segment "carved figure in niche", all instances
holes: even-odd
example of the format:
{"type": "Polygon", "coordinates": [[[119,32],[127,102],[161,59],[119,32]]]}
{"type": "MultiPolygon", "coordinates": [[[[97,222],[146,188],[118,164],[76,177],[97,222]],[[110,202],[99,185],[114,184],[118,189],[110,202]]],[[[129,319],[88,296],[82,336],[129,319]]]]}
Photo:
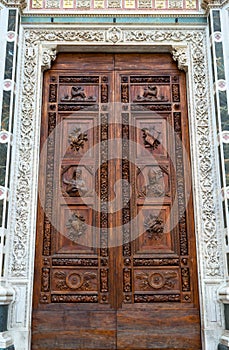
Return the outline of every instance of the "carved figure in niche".
{"type": "Polygon", "coordinates": [[[69,196],[80,197],[85,196],[88,191],[88,189],[85,182],[82,178],[82,170],[78,168],[76,168],[73,172],[72,179],[70,180],[68,180],[64,178],[63,181],[66,185],[67,184],[66,192],[67,192],[69,196]]]}
{"type": "Polygon", "coordinates": [[[88,137],[86,132],[81,132],[81,128],[75,128],[70,134],[68,139],[70,144],[71,149],[72,149],[77,152],[78,152],[80,148],[84,149],[84,144],[87,140],[88,142],[88,137]]]}
{"type": "Polygon", "coordinates": [[[89,102],[94,102],[96,101],[96,97],[94,96],[89,96],[87,97],[82,86],[72,86],[71,91],[71,96],[70,96],[67,94],[62,98],[61,99],[62,102],[71,101],[82,102],[80,101],[89,102]]]}
{"type": "Polygon", "coordinates": [[[168,196],[168,194],[166,192],[165,184],[163,179],[164,177],[164,173],[167,173],[167,169],[164,169],[164,167],[158,166],[157,167],[153,167],[149,169],[148,173],[148,177],[149,183],[145,187],[143,194],[144,195],[148,197],[157,197],[168,196]]]}
{"type": "Polygon", "coordinates": [[[148,238],[157,240],[161,239],[164,229],[163,220],[161,220],[158,216],[151,214],[144,220],[144,226],[146,230],[148,238]]]}
{"type": "Polygon", "coordinates": [[[163,95],[159,96],[158,95],[158,90],[157,86],[149,85],[144,88],[144,91],[142,96],[138,95],[134,102],[147,102],[160,101],[165,102],[169,100],[163,95]]]}
{"type": "Polygon", "coordinates": [[[142,129],[143,133],[143,136],[145,148],[149,148],[151,150],[157,149],[160,144],[161,143],[159,139],[161,134],[162,133],[158,131],[154,128],[156,127],[152,127],[151,129],[145,128],[142,129]]]}
{"type": "Polygon", "coordinates": [[[66,223],[66,228],[67,226],[68,230],[66,234],[67,238],[68,238],[74,242],[81,236],[85,233],[86,229],[85,218],[78,213],[80,212],[75,212],[69,219],[67,225],[66,223]]]}

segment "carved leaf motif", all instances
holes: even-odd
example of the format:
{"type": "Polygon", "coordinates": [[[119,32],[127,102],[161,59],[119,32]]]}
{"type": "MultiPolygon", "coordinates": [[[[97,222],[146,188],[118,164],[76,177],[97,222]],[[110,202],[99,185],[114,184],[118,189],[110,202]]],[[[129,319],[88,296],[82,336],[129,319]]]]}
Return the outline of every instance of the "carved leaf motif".
{"type": "Polygon", "coordinates": [[[81,128],[75,128],[69,136],[69,141],[71,149],[72,149],[77,152],[78,152],[80,148],[84,148],[84,145],[85,141],[88,141],[88,137],[86,132],[81,132],[81,128]]]}
{"type": "Polygon", "coordinates": [[[147,234],[149,239],[154,239],[156,240],[161,239],[164,230],[163,219],[162,221],[159,217],[152,214],[149,215],[149,216],[145,218],[144,222],[144,226],[146,229],[147,234]]]}

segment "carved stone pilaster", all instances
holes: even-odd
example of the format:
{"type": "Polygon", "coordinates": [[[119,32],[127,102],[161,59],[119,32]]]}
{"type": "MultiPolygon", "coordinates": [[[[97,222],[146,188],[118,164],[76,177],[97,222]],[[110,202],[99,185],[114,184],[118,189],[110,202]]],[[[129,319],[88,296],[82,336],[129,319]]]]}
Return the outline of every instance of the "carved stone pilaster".
{"type": "Polygon", "coordinates": [[[43,71],[47,70],[51,68],[51,62],[55,60],[57,52],[56,47],[42,47],[42,58],[41,67],[42,71],[43,71]]]}
{"type": "Polygon", "coordinates": [[[173,46],[172,49],[172,55],[174,60],[178,62],[178,68],[187,72],[188,68],[188,59],[187,50],[187,46],[173,46]]]}

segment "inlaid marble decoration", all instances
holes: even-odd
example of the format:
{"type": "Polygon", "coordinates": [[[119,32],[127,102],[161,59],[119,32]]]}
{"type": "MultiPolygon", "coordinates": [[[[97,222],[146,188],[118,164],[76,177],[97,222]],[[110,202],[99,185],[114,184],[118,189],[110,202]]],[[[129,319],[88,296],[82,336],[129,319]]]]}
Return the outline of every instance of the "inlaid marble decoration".
{"type": "Polygon", "coordinates": [[[163,10],[198,10],[198,4],[197,0],[30,0],[30,10],[62,10],[78,10],[82,11],[89,10],[106,10],[111,11],[115,9],[120,10],[156,10],[154,9],[163,10]]]}

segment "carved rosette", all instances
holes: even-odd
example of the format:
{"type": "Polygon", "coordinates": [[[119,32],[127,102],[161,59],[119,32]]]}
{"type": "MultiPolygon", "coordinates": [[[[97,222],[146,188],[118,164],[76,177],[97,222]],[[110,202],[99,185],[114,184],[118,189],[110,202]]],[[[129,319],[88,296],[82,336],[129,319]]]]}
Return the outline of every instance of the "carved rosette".
{"type": "Polygon", "coordinates": [[[23,75],[20,83],[19,102],[21,109],[18,115],[18,128],[20,128],[16,146],[15,158],[17,162],[15,167],[12,190],[14,194],[10,207],[18,209],[11,212],[11,235],[12,253],[9,257],[9,276],[27,277],[30,270],[30,262],[31,230],[34,230],[35,224],[30,221],[35,219],[34,206],[30,205],[36,201],[34,188],[36,187],[36,176],[34,176],[34,166],[37,162],[38,154],[34,145],[38,145],[39,132],[36,128],[36,120],[39,120],[38,93],[37,83],[41,68],[38,64],[40,42],[43,46],[42,63],[42,69],[47,69],[56,54],[55,49],[45,48],[45,45],[57,42],[91,44],[106,44],[123,42],[127,45],[134,44],[170,45],[174,43],[173,56],[177,61],[180,68],[186,67],[188,63],[186,46],[190,46],[190,63],[192,67],[192,74],[193,108],[191,117],[193,121],[193,140],[196,144],[193,153],[193,160],[196,164],[195,191],[198,202],[198,215],[201,219],[197,226],[198,230],[197,235],[201,232],[203,245],[199,248],[204,250],[198,255],[204,257],[203,264],[204,274],[212,278],[223,275],[222,266],[223,268],[222,258],[219,253],[220,249],[219,242],[220,229],[216,233],[216,221],[220,216],[212,188],[216,188],[215,183],[216,176],[213,170],[214,157],[209,106],[210,102],[207,68],[206,40],[204,30],[198,28],[193,30],[187,29],[177,30],[159,29],[148,29],[140,27],[135,29],[121,28],[115,32],[109,28],[103,27],[93,28],[84,26],[80,30],[72,28],[69,30],[56,28],[28,29],[24,30],[23,75]]]}

